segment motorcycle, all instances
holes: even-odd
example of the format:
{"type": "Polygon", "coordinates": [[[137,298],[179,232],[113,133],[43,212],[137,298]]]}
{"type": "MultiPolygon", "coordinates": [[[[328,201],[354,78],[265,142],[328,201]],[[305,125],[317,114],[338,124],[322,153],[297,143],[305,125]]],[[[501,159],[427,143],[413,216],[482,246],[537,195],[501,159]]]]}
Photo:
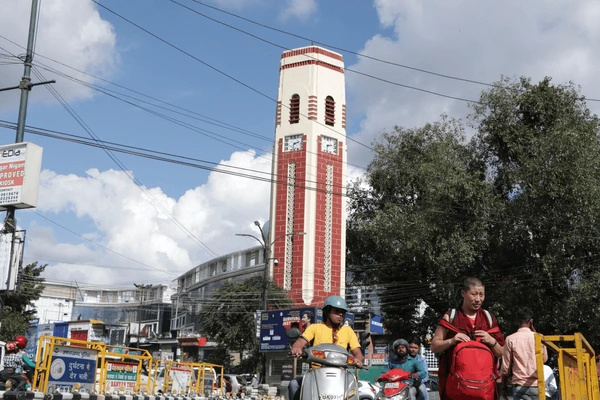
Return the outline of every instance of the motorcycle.
{"type": "Polygon", "coordinates": [[[410,384],[403,382],[410,379],[411,373],[398,368],[394,368],[381,375],[377,380],[382,385],[378,395],[378,400],[404,400],[410,398],[410,384]]]}
{"type": "Polygon", "coordinates": [[[0,372],[0,391],[6,391],[10,390],[17,391],[26,391],[30,389],[33,378],[34,369],[27,366],[25,366],[22,372],[16,372],[4,370],[0,372]],[[20,376],[21,380],[15,379],[20,376]]]}
{"type": "Polygon", "coordinates": [[[357,367],[355,359],[352,354],[340,346],[333,344],[321,344],[316,346],[305,349],[302,356],[307,362],[321,364],[321,368],[312,368],[305,375],[303,379],[300,394],[300,400],[306,400],[322,399],[331,400],[359,400],[357,381],[353,373],[347,369],[357,367]]]}

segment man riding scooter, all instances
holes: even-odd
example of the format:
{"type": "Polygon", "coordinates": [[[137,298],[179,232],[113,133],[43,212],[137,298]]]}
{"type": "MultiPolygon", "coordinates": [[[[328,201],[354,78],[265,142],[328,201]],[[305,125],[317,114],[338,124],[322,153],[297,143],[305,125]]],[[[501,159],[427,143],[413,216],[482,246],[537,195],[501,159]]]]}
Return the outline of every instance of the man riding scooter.
{"type": "MultiPolygon", "coordinates": [[[[336,344],[351,351],[356,360],[357,367],[362,367],[364,357],[361,350],[356,334],[349,326],[342,326],[344,316],[348,308],[346,301],[341,296],[330,296],[325,301],[323,307],[323,316],[324,322],[312,324],[306,328],[306,329],[294,344],[290,352],[293,356],[298,358],[302,356],[303,349],[308,343],[312,341],[314,346],[321,344],[336,344]]],[[[289,400],[297,400],[299,397],[299,390],[301,386],[303,377],[299,376],[290,381],[288,388],[289,400]]]]}
{"type": "Polygon", "coordinates": [[[411,379],[403,382],[413,385],[410,389],[410,400],[422,400],[427,398],[426,386],[422,384],[420,380],[425,377],[427,373],[423,368],[422,364],[414,358],[408,356],[409,343],[403,339],[398,339],[392,343],[392,348],[398,359],[393,359],[390,357],[388,364],[389,369],[399,368],[405,371],[411,373],[411,379]]]}

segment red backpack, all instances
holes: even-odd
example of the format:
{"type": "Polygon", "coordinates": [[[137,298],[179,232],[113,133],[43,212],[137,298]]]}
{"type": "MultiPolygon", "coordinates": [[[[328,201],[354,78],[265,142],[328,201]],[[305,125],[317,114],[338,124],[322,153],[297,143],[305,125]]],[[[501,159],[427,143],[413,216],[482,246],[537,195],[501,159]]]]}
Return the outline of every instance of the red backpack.
{"type": "MultiPolygon", "coordinates": [[[[450,355],[450,370],[446,381],[444,393],[451,399],[456,400],[493,400],[495,397],[496,376],[495,375],[495,356],[487,345],[481,343],[480,338],[466,342],[461,342],[452,349],[450,355]]],[[[447,321],[441,320],[440,325],[456,333],[461,333],[456,327],[447,321]]],[[[499,327],[494,327],[487,331],[489,334],[501,332],[499,327]]]]}

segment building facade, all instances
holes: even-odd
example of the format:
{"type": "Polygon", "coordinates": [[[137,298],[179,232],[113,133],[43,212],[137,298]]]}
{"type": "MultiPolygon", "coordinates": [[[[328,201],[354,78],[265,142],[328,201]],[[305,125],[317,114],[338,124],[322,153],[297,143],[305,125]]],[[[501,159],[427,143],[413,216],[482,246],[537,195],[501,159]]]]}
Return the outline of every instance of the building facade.
{"type": "Polygon", "coordinates": [[[198,316],[202,311],[204,305],[213,298],[213,292],[227,282],[242,282],[255,274],[263,274],[265,266],[264,257],[264,250],[262,246],[257,246],[245,250],[233,252],[206,262],[199,265],[177,278],[177,290],[172,297],[171,328],[172,336],[177,338],[178,344],[178,351],[176,358],[184,361],[189,360],[202,360],[206,358],[207,353],[213,350],[217,345],[208,338],[204,337],[199,333],[202,327],[198,316]]]}
{"type": "Polygon", "coordinates": [[[343,56],[315,45],[283,52],[281,58],[275,136],[273,183],[271,203],[270,228],[271,236],[270,241],[272,258],[278,260],[278,264],[269,263],[269,272],[276,284],[288,291],[288,296],[294,300],[296,306],[319,305],[330,295],[345,295],[345,234],[346,216],[345,183],[347,152],[345,127],[346,117],[344,67],[343,56]],[[301,238],[297,233],[306,233],[301,238]]]}
{"type": "Polygon", "coordinates": [[[110,343],[122,345],[127,344],[150,346],[152,342],[156,343],[160,335],[169,332],[171,316],[171,297],[176,290],[167,284],[153,285],[148,285],[143,289],[135,288],[107,288],[96,286],[71,283],[63,283],[48,281],[44,283],[44,289],[39,299],[34,302],[36,310],[36,318],[39,324],[47,324],[55,322],[90,320],[96,320],[101,321],[109,327],[111,332],[110,343]]]}

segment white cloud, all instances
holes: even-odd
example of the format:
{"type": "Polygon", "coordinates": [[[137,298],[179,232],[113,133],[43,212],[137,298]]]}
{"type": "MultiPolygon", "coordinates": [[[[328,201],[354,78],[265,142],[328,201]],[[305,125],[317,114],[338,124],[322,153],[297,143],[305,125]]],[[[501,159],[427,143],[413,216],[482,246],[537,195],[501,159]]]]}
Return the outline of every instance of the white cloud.
{"type": "Polygon", "coordinates": [[[286,0],[286,8],[281,12],[280,17],[282,20],[286,20],[290,18],[296,18],[301,20],[305,20],[313,14],[317,9],[317,4],[316,0],[286,0]]]}
{"type": "MultiPolygon", "coordinates": [[[[44,57],[50,58],[79,70],[98,75],[105,75],[113,71],[119,59],[115,50],[116,38],[112,25],[101,18],[93,3],[86,1],[54,0],[52,1],[40,1],[39,20],[36,38],[34,65],[43,68],[42,64],[54,68],[83,81],[91,81],[90,77],[60,65],[44,57]]],[[[27,43],[31,2],[19,0],[4,0],[0,14],[1,35],[7,39],[0,38],[0,63],[16,61],[10,54],[17,55],[25,54],[25,48],[27,43]],[[16,45],[7,40],[17,43],[16,45]]],[[[75,99],[87,98],[91,96],[90,90],[65,78],[58,78],[56,74],[40,69],[45,79],[58,79],[54,86],[67,101],[75,99]]],[[[23,74],[23,63],[11,65],[0,65],[0,87],[17,86],[23,74]]],[[[19,95],[18,91],[9,91],[0,97],[0,110],[7,105],[15,105],[19,95]]],[[[31,96],[31,101],[48,101],[51,95],[45,90],[36,90],[36,96],[31,96]]],[[[32,81],[37,82],[41,80],[32,72],[32,81]]]]}
{"type": "MultiPolygon", "coordinates": [[[[491,83],[505,76],[529,76],[536,82],[550,75],[555,83],[573,81],[582,86],[582,93],[589,97],[600,98],[600,83],[594,68],[600,61],[600,54],[596,50],[600,45],[600,25],[596,23],[600,13],[600,5],[594,0],[575,2],[561,0],[548,3],[541,0],[531,1],[482,2],[471,0],[440,2],[377,0],[374,3],[382,26],[389,29],[387,35],[378,34],[371,37],[360,52],[373,57],[453,76],[491,83]]],[[[440,114],[446,113],[463,119],[470,112],[466,103],[376,81],[369,78],[348,72],[347,77],[349,112],[362,119],[359,132],[354,138],[368,145],[384,130],[389,130],[395,125],[414,127],[438,119],[440,114]]],[[[477,100],[485,86],[448,79],[381,63],[360,57],[357,63],[349,68],[392,81],[456,97],[477,100]]],[[[349,142],[350,161],[365,166],[372,156],[370,151],[349,142]]],[[[598,103],[589,102],[588,106],[595,112],[599,110],[598,103]]]]}
{"type": "Polygon", "coordinates": [[[246,7],[253,6],[262,2],[262,0],[214,0],[214,3],[220,8],[224,8],[231,9],[240,10],[246,7]]]}
{"type": "MultiPolygon", "coordinates": [[[[71,235],[68,244],[58,241],[58,228],[40,226],[41,222],[31,225],[28,230],[29,245],[27,255],[34,260],[58,262],[56,266],[49,267],[48,276],[57,277],[56,272],[60,271],[60,279],[99,284],[109,284],[139,280],[166,283],[203,261],[232,251],[254,246],[256,243],[235,236],[235,233],[254,233],[252,221],[268,219],[270,184],[259,179],[269,179],[271,159],[249,151],[232,153],[231,158],[220,163],[223,168],[233,165],[258,172],[240,172],[253,175],[256,179],[212,172],[206,184],[189,190],[178,199],[169,198],[160,188],[150,188],[147,192],[141,191],[122,171],[89,169],[86,176],[62,175],[46,170],[42,172],[39,200],[37,212],[58,223],[65,217],[75,216],[81,221],[90,220],[93,226],[92,232],[76,232],[102,246],[100,247],[71,235]],[[184,226],[186,231],[177,227],[171,216],[184,226]],[[157,208],[153,202],[159,202],[163,208],[157,208]],[[110,268],[101,266],[116,266],[121,268],[110,268]]],[[[237,169],[227,168],[238,173],[237,169]]]]}

